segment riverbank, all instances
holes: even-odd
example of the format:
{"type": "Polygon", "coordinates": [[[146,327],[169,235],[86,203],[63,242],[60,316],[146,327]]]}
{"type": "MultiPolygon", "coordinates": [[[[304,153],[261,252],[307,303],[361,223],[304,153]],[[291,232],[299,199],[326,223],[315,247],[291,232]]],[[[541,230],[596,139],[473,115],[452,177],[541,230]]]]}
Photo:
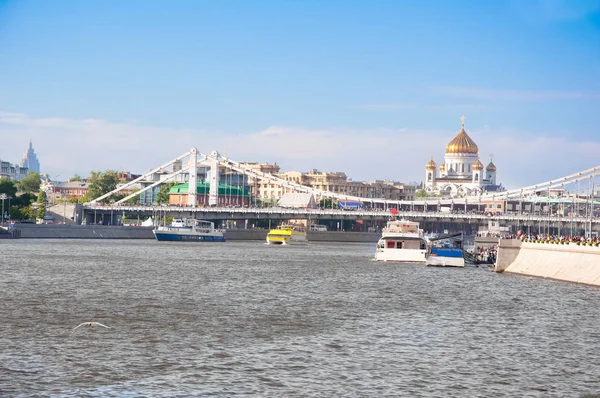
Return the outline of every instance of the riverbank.
{"type": "MultiPolygon", "coordinates": [[[[19,224],[14,228],[19,231],[21,239],[155,239],[152,231],[153,227],[131,226],[124,226],[57,224],[19,224]]],[[[380,233],[358,232],[318,231],[312,231],[307,233],[310,242],[369,242],[376,243],[381,235],[380,233]]],[[[228,229],[225,236],[229,240],[265,240],[268,231],[261,229],[228,229]]]]}
{"type": "Polygon", "coordinates": [[[578,283],[600,286],[600,247],[578,245],[574,243],[566,244],[523,242],[515,239],[502,239],[499,244],[498,257],[495,268],[496,272],[502,272],[547,278],[578,283]]]}

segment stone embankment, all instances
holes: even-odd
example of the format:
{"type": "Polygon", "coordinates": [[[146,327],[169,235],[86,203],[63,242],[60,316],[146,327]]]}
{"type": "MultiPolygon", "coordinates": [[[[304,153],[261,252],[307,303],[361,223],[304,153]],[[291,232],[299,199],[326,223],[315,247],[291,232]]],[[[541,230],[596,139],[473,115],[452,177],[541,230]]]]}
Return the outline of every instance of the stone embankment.
{"type": "MultiPolygon", "coordinates": [[[[15,228],[19,230],[21,238],[40,239],[154,239],[152,227],[130,226],[88,225],[60,224],[18,224],[15,228]]],[[[376,242],[382,234],[363,232],[342,232],[332,231],[322,232],[310,231],[307,238],[311,242],[376,242]]],[[[256,229],[229,229],[226,233],[227,240],[265,240],[268,231],[256,229]]]]}
{"type": "Polygon", "coordinates": [[[596,246],[580,245],[573,243],[546,243],[524,242],[514,239],[501,239],[499,245],[498,256],[495,268],[496,272],[502,272],[518,274],[600,286],[600,247],[596,246]]]}

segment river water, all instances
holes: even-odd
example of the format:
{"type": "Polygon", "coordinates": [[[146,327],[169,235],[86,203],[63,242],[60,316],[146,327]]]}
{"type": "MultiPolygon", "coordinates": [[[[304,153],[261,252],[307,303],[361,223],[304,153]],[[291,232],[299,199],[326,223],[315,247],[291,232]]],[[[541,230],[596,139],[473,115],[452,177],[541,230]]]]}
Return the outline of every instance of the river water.
{"type": "Polygon", "coordinates": [[[186,397],[190,396],[351,397],[399,396],[418,397],[576,397],[600,393],[600,288],[542,279],[498,274],[482,268],[449,269],[373,262],[374,244],[310,244],[303,246],[271,247],[260,242],[190,243],[161,243],[153,241],[65,240],[0,240],[0,397],[186,397]],[[74,326],[90,321],[100,322],[110,328],[74,326]]]}

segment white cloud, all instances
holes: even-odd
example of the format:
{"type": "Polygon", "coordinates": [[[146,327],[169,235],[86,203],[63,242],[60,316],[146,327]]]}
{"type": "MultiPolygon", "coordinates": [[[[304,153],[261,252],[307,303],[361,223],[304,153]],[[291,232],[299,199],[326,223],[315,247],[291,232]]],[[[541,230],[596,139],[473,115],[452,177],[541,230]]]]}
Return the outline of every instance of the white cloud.
{"type": "MultiPolygon", "coordinates": [[[[423,130],[389,129],[362,130],[347,128],[313,129],[289,126],[272,126],[261,131],[241,134],[147,126],[137,123],[115,123],[99,119],[36,118],[21,114],[0,113],[0,129],[4,146],[0,148],[0,158],[16,163],[25,151],[31,137],[43,171],[64,180],[75,173],[86,175],[92,170],[117,169],[140,173],[165,163],[195,146],[203,154],[216,150],[237,161],[277,162],[284,171],[307,171],[314,168],[324,171],[342,171],[354,180],[385,179],[403,181],[421,181],[424,177],[424,167],[431,153],[438,164],[442,162],[446,144],[455,136],[456,130],[423,130]]],[[[539,133],[488,127],[479,131],[468,131],[478,145],[483,163],[488,164],[490,152],[494,154],[494,162],[498,168],[498,180],[511,189],[546,181],[597,165],[600,143],[579,141],[565,138],[552,138],[539,133]]]]}

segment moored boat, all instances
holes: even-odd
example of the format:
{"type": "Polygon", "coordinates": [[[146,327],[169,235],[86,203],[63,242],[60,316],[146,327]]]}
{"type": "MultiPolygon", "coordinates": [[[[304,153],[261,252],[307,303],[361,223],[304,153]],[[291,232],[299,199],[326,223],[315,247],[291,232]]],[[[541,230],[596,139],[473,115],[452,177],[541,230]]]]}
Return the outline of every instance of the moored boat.
{"type": "Polygon", "coordinates": [[[458,233],[459,234],[445,235],[428,239],[429,248],[427,255],[427,260],[426,264],[429,266],[456,267],[465,267],[464,251],[462,247],[462,234],[458,233]]]}
{"type": "Polygon", "coordinates": [[[275,229],[271,229],[267,235],[266,240],[267,244],[282,245],[292,244],[299,243],[307,243],[307,234],[305,230],[302,226],[292,225],[283,225],[275,229]]]}
{"type": "Polygon", "coordinates": [[[419,223],[405,220],[394,220],[388,222],[386,226],[382,231],[382,235],[377,243],[375,257],[375,261],[390,261],[408,263],[420,263],[425,264],[428,250],[428,245],[422,229],[419,229],[419,223]]]}
{"type": "Polygon", "coordinates": [[[174,219],[170,226],[160,226],[153,231],[155,238],[159,241],[172,241],[205,242],[225,242],[225,237],[223,231],[214,228],[214,223],[209,221],[193,219],[187,219],[174,219]]]}
{"type": "Polygon", "coordinates": [[[464,259],[463,250],[460,248],[444,248],[432,247],[429,252],[427,256],[427,266],[436,266],[459,267],[464,267],[465,263],[464,259]]]}

